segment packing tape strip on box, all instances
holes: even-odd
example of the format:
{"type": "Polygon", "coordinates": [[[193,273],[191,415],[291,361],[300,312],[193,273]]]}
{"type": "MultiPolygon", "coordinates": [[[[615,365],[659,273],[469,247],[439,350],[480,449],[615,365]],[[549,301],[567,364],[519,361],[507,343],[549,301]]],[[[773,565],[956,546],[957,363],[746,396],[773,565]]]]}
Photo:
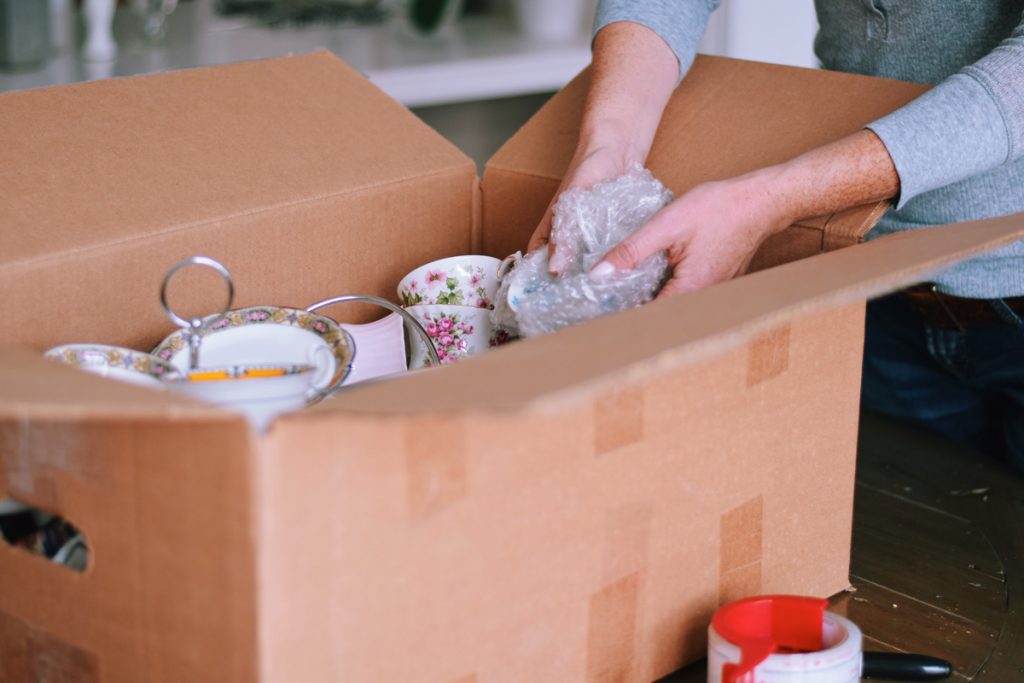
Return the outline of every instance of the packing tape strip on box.
{"type": "Polygon", "coordinates": [[[760,596],[729,603],[715,612],[709,630],[707,683],[857,683],[861,680],[862,664],[862,635],[860,629],[849,620],[825,611],[827,600],[796,596],[760,596]]]}

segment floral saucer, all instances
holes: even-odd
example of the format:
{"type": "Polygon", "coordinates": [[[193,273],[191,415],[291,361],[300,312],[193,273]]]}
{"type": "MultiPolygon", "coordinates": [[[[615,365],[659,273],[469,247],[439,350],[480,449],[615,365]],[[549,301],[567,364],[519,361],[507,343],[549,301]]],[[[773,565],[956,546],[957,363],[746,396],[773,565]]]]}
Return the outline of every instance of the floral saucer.
{"type": "MultiPolygon", "coordinates": [[[[351,335],[330,318],[298,309],[268,306],[255,306],[206,317],[209,326],[203,329],[199,357],[199,367],[251,365],[308,364],[315,367],[314,388],[326,393],[340,385],[349,373],[356,351],[351,335]]],[[[153,349],[152,354],[183,371],[188,369],[189,351],[185,330],[178,330],[167,337],[153,349]]]]}
{"type": "Polygon", "coordinates": [[[151,354],[120,347],[96,344],[71,344],[56,347],[47,351],[45,356],[92,373],[135,384],[159,388],[164,388],[163,380],[180,378],[180,372],[171,364],[151,354]]]}

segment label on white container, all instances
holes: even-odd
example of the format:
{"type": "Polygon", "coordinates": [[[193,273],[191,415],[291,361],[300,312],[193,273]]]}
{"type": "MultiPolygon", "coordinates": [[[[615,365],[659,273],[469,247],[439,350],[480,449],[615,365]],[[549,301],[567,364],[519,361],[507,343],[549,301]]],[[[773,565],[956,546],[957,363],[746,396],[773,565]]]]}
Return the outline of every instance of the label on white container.
{"type": "MultiPolygon", "coordinates": [[[[862,663],[862,635],[860,630],[853,622],[832,613],[825,613],[823,617],[822,632],[824,647],[821,651],[786,654],[772,654],[758,664],[752,673],[743,676],[734,683],[859,683],[861,679],[862,663]]],[[[708,652],[708,683],[723,683],[723,665],[740,663],[741,648],[725,639],[710,625],[708,652]]]]}

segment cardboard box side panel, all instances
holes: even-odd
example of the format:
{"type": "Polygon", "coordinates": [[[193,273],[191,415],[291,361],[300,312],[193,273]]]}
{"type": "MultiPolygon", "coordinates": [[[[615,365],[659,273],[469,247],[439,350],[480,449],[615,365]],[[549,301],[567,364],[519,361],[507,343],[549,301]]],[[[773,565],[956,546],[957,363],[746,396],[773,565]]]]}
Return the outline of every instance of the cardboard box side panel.
{"type": "Polygon", "coordinates": [[[436,173],[476,168],[467,157],[406,109],[328,52],[81,84],[0,95],[0,148],[13,163],[5,165],[0,220],[5,226],[0,249],[0,264],[26,263],[101,245],[114,245],[140,235],[166,233],[185,226],[436,173]]]}
{"type": "Polygon", "coordinates": [[[483,196],[481,179],[475,177],[472,188],[472,233],[470,253],[475,254],[483,254],[483,209],[483,196]]]}
{"type": "Polygon", "coordinates": [[[747,595],[777,593],[829,596],[849,586],[849,541],[851,528],[862,342],[863,306],[859,304],[776,327],[718,361],[696,367],[687,373],[654,381],[643,397],[651,413],[645,424],[654,426],[644,435],[664,451],[680,451],[672,467],[659,472],[666,481],[678,477],[690,483],[689,495],[700,496],[701,507],[711,507],[717,513],[695,529],[689,515],[665,516],[661,521],[681,537],[706,533],[709,547],[680,549],[664,540],[661,561],[651,561],[653,582],[660,590],[648,597],[647,635],[653,650],[637,680],[653,680],[706,654],[706,627],[714,607],[747,595]],[[714,587],[714,597],[706,596],[691,619],[679,622],[679,605],[696,570],[707,584],[714,587]],[[680,557],[685,551],[699,555],[688,563],[695,569],[682,569],[680,557]],[[676,395],[688,397],[683,408],[672,405],[676,395]],[[670,652],[675,643],[686,643],[683,651],[670,652]],[[822,405],[829,405],[828,419],[821,418],[822,405]]]}
{"type": "Polygon", "coordinates": [[[577,681],[601,680],[650,681],[701,655],[706,620],[722,599],[768,590],[827,594],[846,587],[851,495],[857,411],[855,384],[859,379],[861,306],[794,321],[705,365],[674,369],[640,382],[620,372],[612,389],[597,393],[588,401],[544,414],[366,417],[347,415],[278,422],[260,464],[261,642],[268,645],[260,669],[264,680],[577,681]],[[840,495],[822,491],[833,480],[842,482],[840,495]],[[316,525],[308,524],[310,510],[327,511],[316,525]]]}
{"type": "Polygon", "coordinates": [[[830,217],[825,228],[825,235],[823,247],[826,251],[843,248],[861,241],[864,237],[876,224],[891,206],[890,202],[880,202],[874,205],[863,207],[858,207],[834,214],[830,217]]]}
{"type": "MultiPolygon", "coordinates": [[[[65,259],[54,259],[29,270],[0,269],[0,288],[5,294],[0,301],[0,344],[18,344],[41,350],[59,344],[75,342],[111,343],[147,351],[174,329],[159,305],[159,288],[164,273],[180,259],[200,253],[221,260],[233,274],[236,293],[234,306],[271,305],[302,307],[331,296],[346,294],[370,294],[394,300],[396,284],[408,271],[432,259],[470,252],[473,216],[471,188],[476,176],[471,168],[417,179],[403,184],[213,222],[192,229],[123,243],[117,248],[87,251],[65,259]],[[44,310],[31,304],[45,291],[50,302],[44,310]]],[[[172,304],[189,315],[203,315],[220,309],[225,295],[224,283],[215,278],[196,280],[184,273],[174,286],[172,304]]],[[[381,309],[349,309],[337,306],[326,313],[363,322],[383,316],[381,309]]]]}
{"type": "Polygon", "coordinates": [[[542,411],[565,401],[583,400],[617,372],[628,371],[634,377],[649,377],[683,365],[706,361],[793,317],[827,310],[882,294],[923,278],[951,262],[1024,237],[1024,214],[900,233],[759,272],[686,295],[663,300],[563,330],[557,334],[528,339],[435,372],[411,374],[380,385],[356,387],[310,410],[310,414],[333,412],[428,413],[439,411],[520,409],[528,403],[542,411]],[[479,393],[480,386],[501,387],[501,391],[479,393]]]}
{"type": "MultiPolygon", "coordinates": [[[[766,497],[764,515],[777,523],[764,525],[764,579],[761,589],[763,593],[792,593],[793,586],[802,586],[808,595],[832,595],[848,587],[858,429],[865,315],[865,304],[860,302],[837,309],[826,315],[814,316],[820,323],[805,325],[806,364],[797,370],[801,375],[789,389],[793,401],[811,400],[813,404],[801,407],[800,429],[811,428],[819,431],[818,441],[801,452],[779,457],[789,442],[800,443],[800,437],[784,430],[793,428],[794,423],[775,433],[776,442],[761,448],[761,462],[751,462],[751,467],[767,466],[775,483],[771,501],[766,497]],[[831,518],[832,528],[824,534],[803,515],[788,514],[788,500],[797,500],[831,518]],[[813,398],[795,398],[801,387],[809,387],[822,380],[826,385],[812,389],[813,398]],[[791,554],[785,544],[796,539],[803,551],[791,554]],[[810,555],[821,562],[821,566],[811,566],[810,555]]],[[[760,338],[748,347],[748,362],[753,363],[758,355],[766,352],[765,343],[778,340],[784,348],[786,331],[784,326],[760,338]]],[[[790,344],[796,345],[791,333],[790,344]]]]}
{"type": "Polygon", "coordinates": [[[54,419],[60,418],[74,420],[117,418],[157,418],[171,416],[181,422],[225,420],[230,414],[215,406],[188,399],[176,393],[155,390],[101,377],[43,357],[37,352],[19,348],[2,348],[0,352],[0,417],[17,420],[54,419]]]}
{"type": "Polygon", "coordinates": [[[560,180],[512,172],[489,166],[485,171],[482,183],[483,191],[482,214],[482,252],[501,259],[518,251],[526,251],[529,240],[558,188],[560,180]]]}
{"type": "MultiPolygon", "coordinates": [[[[664,171],[682,158],[673,177],[681,190],[704,180],[731,175],[796,156],[806,150],[855,131],[879,117],[909,102],[928,89],[927,85],[814,69],[808,69],[700,55],[670,100],[660,124],[651,159],[666,161],[664,171]],[[683,145],[697,142],[695,150],[683,145]]],[[[527,123],[494,154],[488,165],[551,178],[561,178],[576,146],[579,123],[589,85],[589,69],[585,70],[550,100],[527,123]]]]}
{"type": "Polygon", "coordinates": [[[794,225],[780,233],[770,236],[760,247],[750,264],[749,272],[754,272],[804,258],[808,258],[821,253],[824,233],[821,229],[799,225],[794,225]]]}
{"type": "Polygon", "coordinates": [[[494,168],[560,181],[563,176],[577,145],[580,122],[589,83],[589,68],[586,68],[551,98],[510,138],[504,143],[486,163],[485,170],[494,168]]]}
{"type": "Polygon", "coordinates": [[[119,419],[96,421],[0,419],[3,494],[66,517],[86,536],[91,558],[85,573],[76,573],[1,542],[0,551],[0,670],[3,680],[76,680],[108,683],[145,681],[164,682],[211,680],[246,682],[256,680],[255,555],[249,517],[250,480],[248,427],[236,416],[215,424],[119,419]]]}
{"type": "Polygon", "coordinates": [[[823,232],[823,243],[822,248],[826,251],[845,247],[860,242],[865,235],[875,226],[878,221],[891,206],[890,201],[881,201],[872,204],[851,208],[829,215],[800,220],[794,227],[815,228],[823,232]]]}
{"type": "Polygon", "coordinates": [[[811,228],[823,231],[830,217],[828,215],[799,220],[793,227],[811,228]]]}

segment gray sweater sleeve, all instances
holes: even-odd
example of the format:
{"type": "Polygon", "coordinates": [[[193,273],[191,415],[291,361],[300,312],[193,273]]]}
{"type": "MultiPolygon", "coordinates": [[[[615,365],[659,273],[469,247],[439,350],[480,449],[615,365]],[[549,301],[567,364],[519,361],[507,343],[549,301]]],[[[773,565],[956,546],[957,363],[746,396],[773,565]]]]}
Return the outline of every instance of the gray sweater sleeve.
{"type": "Polygon", "coordinates": [[[1024,156],[1024,16],[1010,37],[986,56],[945,80],[913,102],[869,125],[885,144],[893,160],[901,182],[900,196],[897,208],[901,208],[913,197],[990,170],[1024,156]]]}
{"type": "Polygon", "coordinates": [[[674,52],[679,62],[679,79],[683,78],[693,63],[698,44],[705,30],[710,13],[719,5],[721,0],[599,0],[595,21],[594,34],[608,24],[625,21],[641,24],[658,34],[674,52]]]}

